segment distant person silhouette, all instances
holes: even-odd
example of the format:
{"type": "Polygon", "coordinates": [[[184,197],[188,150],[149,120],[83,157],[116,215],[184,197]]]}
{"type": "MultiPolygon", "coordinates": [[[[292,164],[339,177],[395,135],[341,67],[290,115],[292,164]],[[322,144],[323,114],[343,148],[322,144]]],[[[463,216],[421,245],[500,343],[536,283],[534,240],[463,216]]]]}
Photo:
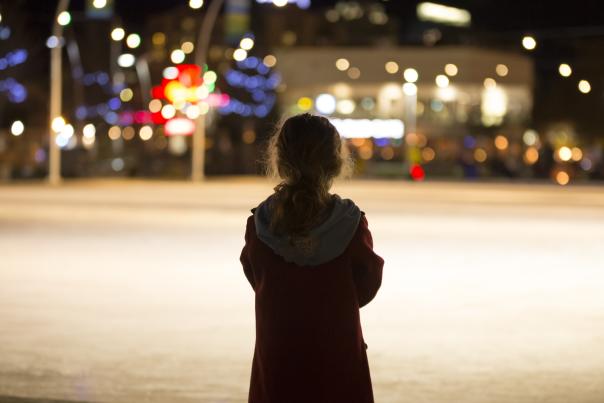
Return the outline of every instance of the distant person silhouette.
{"type": "Polygon", "coordinates": [[[335,127],[324,117],[303,114],[289,118],[272,138],[268,146],[269,168],[282,179],[272,195],[252,210],[253,215],[248,218],[244,246],[240,258],[245,275],[255,292],[256,338],[249,393],[249,403],[370,403],[374,401],[366,350],[360,322],[359,309],[373,299],[381,285],[383,259],[373,252],[373,242],[364,213],[352,201],[329,193],[334,178],[350,168],[350,159],[335,127]]]}

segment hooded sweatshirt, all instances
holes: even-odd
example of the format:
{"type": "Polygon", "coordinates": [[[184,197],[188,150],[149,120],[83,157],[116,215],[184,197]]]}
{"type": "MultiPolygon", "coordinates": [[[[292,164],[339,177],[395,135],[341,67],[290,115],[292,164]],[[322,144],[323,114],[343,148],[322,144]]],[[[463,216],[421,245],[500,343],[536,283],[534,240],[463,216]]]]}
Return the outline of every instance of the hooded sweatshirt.
{"type": "Polygon", "coordinates": [[[300,266],[316,266],[329,261],[341,255],[352,239],[358,226],[361,215],[361,211],[351,199],[341,199],[338,195],[333,195],[333,201],[331,213],[325,221],[314,228],[309,233],[309,238],[313,240],[313,247],[311,251],[305,251],[295,247],[291,243],[287,235],[275,235],[270,230],[270,207],[272,196],[264,201],[254,210],[254,221],[258,238],[271,248],[274,252],[288,262],[294,263],[300,266]]]}

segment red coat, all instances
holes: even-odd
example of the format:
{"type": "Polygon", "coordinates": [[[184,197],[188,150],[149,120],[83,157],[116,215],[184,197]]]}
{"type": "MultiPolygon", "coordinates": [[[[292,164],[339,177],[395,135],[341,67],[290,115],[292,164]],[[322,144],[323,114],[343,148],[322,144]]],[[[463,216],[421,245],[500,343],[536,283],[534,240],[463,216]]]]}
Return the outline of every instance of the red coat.
{"type": "Polygon", "coordinates": [[[383,259],[373,252],[373,244],[366,217],[362,215],[355,234],[342,255],[323,264],[303,267],[287,262],[257,237],[253,215],[248,219],[245,237],[246,242],[240,258],[245,274],[255,293],[256,339],[249,394],[249,403],[373,403],[373,395],[365,345],[360,322],[359,309],[373,299],[381,284],[383,259]]]}

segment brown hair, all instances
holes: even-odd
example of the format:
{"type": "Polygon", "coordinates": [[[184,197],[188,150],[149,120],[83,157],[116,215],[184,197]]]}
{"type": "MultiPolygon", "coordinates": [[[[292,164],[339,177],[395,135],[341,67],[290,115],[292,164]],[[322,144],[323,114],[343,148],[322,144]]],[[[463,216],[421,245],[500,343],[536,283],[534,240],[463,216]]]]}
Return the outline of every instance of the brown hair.
{"type": "Polygon", "coordinates": [[[324,117],[305,113],[288,118],[270,139],[267,152],[269,175],[280,177],[281,181],[275,188],[271,204],[271,232],[288,235],[292,238],[304,238],[312,228],[325,219],[331,207],[332,200],[329,191],[334,179],[342,174],[347,175],[351,173],[351,162],[348,151],[335,127],[324,117]]]}

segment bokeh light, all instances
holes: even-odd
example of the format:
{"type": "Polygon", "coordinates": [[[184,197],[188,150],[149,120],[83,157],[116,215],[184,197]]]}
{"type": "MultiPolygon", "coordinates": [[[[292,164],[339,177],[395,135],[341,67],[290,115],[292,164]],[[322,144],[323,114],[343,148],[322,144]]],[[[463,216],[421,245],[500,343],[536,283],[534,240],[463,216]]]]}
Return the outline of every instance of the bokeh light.
{"type": "Polygon", "coordinates": [[[174,117],[176,113],[176,109],[173,105],[169,104],[165,105],[164,105],[161,110],[161,115],[166,119],[170,119],[174,117]]]}
{"type": "Polygon", "coordinates": [[[139,131],[139,136],[143,141],[147,141],[152,138],[153,134],[153,130],[151,126],[145,125],[146,126],[142,126],[139,131]]]}
{"type": "Polygon", "coordinates": [[[94,125],[95,124],[90,123],[88,124],[86,124],[83,129],[83,136],[86,137],[94,137],[96,133],[96,129],[94,125]]]}
{"type": "Polygon", "coordinates": [[[18,120],[15,120],[11,125],[10,130],[12,135],[14,136],[18,136],[22,135],[25,129],[25,127],[22,121],[18,120]]]}
{"type": "Polygon", "coordinates": [[[496,87],[497,85],[496,81],[492,78],[488,77],[490,78],[486,78],[483,82],[483,86],[487,89],[492,89],[496,87]]]}
{"type": "Polygon", "coordinates": [[[440,88],[445,88],[449,86],[449,79],[446,75],[440,74],[436,76],[435,81],[436,85],[440,88]]]}
{"type": "Polygon", "coordinates": [[[525,150],[523,158],[525,162],[529,165],[533,165],[537,162],[539,158],[539,154],[538,150],[534,147],[530,147],[525,150]]]}
{"type": "Polygon", "coordinates": [[[563,63],[561,64],[560,64],[558,69],[559,73],[562,77],[569,77],[572,73],[572,69],[569,64],[563,63]]]}
{"type": "Polygon", "coordinates": [[[504,64],[497,64],[495,71],[498,76],[503,77],[507,76],[509,72],[509,68],[504,64]]]}
{"type": "Polygon", "coordinates": [[[212,84],[216,82],[217,78],[218,78],[216,73],[213,71],[208,71],[203,74],[203,79],[204,83],[208,84],[212,84]]]}
{"type": "Polygon", "coordinates": [[[311,109],[313,105],[313,102],[311,98],[307,97],[302,97],[298,99],[297,104],[298,108],[303,111],[307,111],[311,109]]]}
{"type": "Polygon", "coordinates": [[[121,129],[119,126],[115,125],[113,126],[111,126],[108,131],[108,137],[112,140],[114,141],[120,139],[121,137],[121,129]]]}
{"type": "Polygon", "coordinates": [[[528,129],[530,130],[526,130],[523,134],[523,142],[528,146],[534,146],[537,142],[539,139],[538,133],[534,130],[528,129]]]}
{"type": "Polygon", "coordinates": [[[434,160],[436,156],[436,154],[433,148],[429,147],[427,147],[422,150],[422,159],[426,162],[430,162],[434,160]]]}
{"type": "Polygon", "coordinates": [[[152,41],[153,45],[157,46],[161,46],[165,45],[166,37],[164,33],[162,32],[155,32],[152,37],[152,41]]]}
{"type": "Polygon", "coordinates": [[[243,38],[242,38],[239,45],[241,49],[248,51],[252,49],[254,45],[254,40],[250,37],[245,37],[243,38]]]}
{"type": "Polygon", "coordinates": [[[255,131],[250,129],[247,129],[243,131],[242,135],[242,139],[245,144],[252,144],[255,142],[256,138],[256,133],[255,131]]]}
{"type": "Polygon", "coordinates": [[[578,162],[582,160],[583,156],[583,151],[578,147],[574,147],[570,150],[572,151],[572,155],[571,159],[576,162],[578,162]]]}
{"type": "Polygon", "coordinates": [[[204,2],[203,0],[189,0],[189,7],[192,9],[199,9],[203,6],[204,2]]]}
{"type": "Polygon", "coordinates": [[[412,68],[408,68],[404,70],[403,75],[404,79],[408,82],[411,83],[415,83],[418,79],[419,78],[419,74],[416,69],[412,68]]]}
{"type": "Polygon", "coordinates": [[[120,41],[124,39],[125,35],[125,31],[124,29],[120,27],[115,27],[111,32],[111,36],[112,40],[116,41],[120,41]]]}
{"type": "Polygon", "coordinates": [[[181,44],[181,49],[185,54],[189,54],[193,52],[194,50],[194,44],[190,41],[186,41],[181,44]]]}
{"type": "Polygon", "coordinates": [[[117,62],[120,67],[127,68],[131,67],[135,64],[136,60],[134,55],[126,53],[125,54],[121,54],[118,58],[117,62]]]}
{"type": "Polygon", "coordinates": [[[350,67],[347,72],[347,75],[352,79],[356,79],[360,78],[361,74],[361,72],[359,68],[355,67],[350,67]]]}
{"type": "Polygon", "coordinates": [[[52,121],[51,126],[52,130],[57,133],[62,131],[66,124],[66,122],[64,118],[60,116],[59,117],[55,117],[52,121]]]}
{"type": "Polygon", "coordinates": [[[394,74],[398,72],[399,70],[399,64],[393,61],[389,61],[385,63],[385,70],[390,74],[394,74]]]}
{"type": "Polygon", "coordinates": [[[55,48],[56,47],[60,44],[60,41],[58,37],[53,35],[49,37],[48,38],[46,42],[46,46],[51,49],[55,48]]]}
{"type": "Polygon", "coordinates": [[[101,9],[107,6],[107,0],[93,0],[93,7],[98,8],[96,9],[101,9]]]}
{"type": "Polygon", "coordinates": [[[336,100],[334,96],[330,94],[325,93],[317,96],[315,100],[315,107],[318,112],[324,114],[328,115],[333,113],[336,109],[336,100]]]}
{"type": "Polygon", "coordinates": [[[336,103],[336,109],[339,113],[347,115],[353,113],[356,107],[356,106],[355,102],[349,99],[343,99],[345,100],[341,100],[336,103]]]}
{"type": "Polygon", "coordinates": [[[126,39],[126,43],[128,47],[133,49],[139,47],[141,43],[141,38],[138,34],[134,33],[128,35],[126,39]]]}
{"type": "Polygon", "coordinates": [[[497,149],[502,151],[507,149],[509,144],[508,140],[505,136],[501,135],[497,135],[495,138],[494,142],[495,146],[497,149]]]}
{"type": "Polygon", "coordinates": [[[240,49],[236,49],[233,54],[233,59],[237,61],[242,61],[246,59],[247,57],[247,51],[243,49],[239,48],[240,49]]]}
{"type": "Polygon", "coordinates": [[[482,163],[483,163],[487,160],[488,156],[487,151],[482,148],[476,148],[474,151],[474,158],[477,162],[482,163]]]}
{"type": "Polygon", "coordinates": [[[416,95],[417,93],[417,87],[415,84],[408,82],[404,84],[403,84],[402,88],[405,95],[410,96],[416,95]]]}
{"type": "Polygon", "coordinates": [[[380,150],[380,154],[381,158],[387,161],[392,160],[394,156],[394,151],[393,147],[389,146],[386,146],[380,150]]]}
{"type": "Polygon", "coordinates": [[[127,102],[131,101],[134,95],[133,90],[129,88],[124,88],[120,93],[120,98],[123,102],[127,102]]]}
{"type": "Polygon", "coordinates": [[[125,140],[129,141],[133,139],[135,137],[136,133],[135,129],[131,126],[127,126],[122,129],[122,136],[124,139],[125,140]]]}
{"type": "Polygon", "coordinates": [[[565,146],[562,147],[558,149],[558,158],[562,161],[569,161],[572,157],[572,151],[569,147],[565,146]]]}
{"type": "Polygon", "coordinates": [[[417,181],[423,181],[425,178],[425,172],[422,166],[418,164],[413,164],[410,169],[409,173],[412,180],[417,181]]]}
{"type": "Polygon", "coordinates": [[[568,173],[564,171],[558,171],[556,174],[555,179],[558,184],[563,186],[568,184],[570,181],[570,177],[568,173]]]}
{"type": "Polygon", "coordinates": [[[444,69],[445,73],[449,76],[456,76],[458,73],[458,68],[455,64],[449,63],[450,64],[446,64],[444,69]]]}
{"type": "Polygon", "coordinates": [[[162,102],[158,99],[154,99],[149,102],[149,110],[153,113],[159,113],[162,107],[162,102]]]}
{"type": "Polygon", "coordinates": [[[263,58],[263,64],[270,68],[274,67],[276,65],[277,61],[276,57],[273,55],[269,55],[271,54],[267,55],[263,58]]]}
{"type": "Polygon", "coordinates": [[[68,25],[71,21],[71,14],[67,11],[63,11],[57,15],[57,23],[62,26],[64,26],[68,25]]]}
{"type": "Polygon", "coordinates": [[[522,39],[522,46],[527,50],[533,50],[536,48],[537,44],[537,43],[534,37],[530,36],[524,36],[522,39]]]}
{"type": "Polygon", "coordinates": [[[586,80],[580,80],[578,84],[579,91],[584,94],[586,94],[590,92],[591,90],[591,84],[586,80]]]}
{"type": "Polygon", "coordinates": [[[184,62],[186,56],[184,52],[180,49],[176,49],[171,52],[170,58],[171,60],[174,64],[180,64],[184,62]]]}
{"type": "Polygon", "coordinates": [[[201,108],[197,105],[191,105],[186,108],[186,112],[185,113],[188,119],[194,120],[198,118],[201,114],[201,108]]]}

